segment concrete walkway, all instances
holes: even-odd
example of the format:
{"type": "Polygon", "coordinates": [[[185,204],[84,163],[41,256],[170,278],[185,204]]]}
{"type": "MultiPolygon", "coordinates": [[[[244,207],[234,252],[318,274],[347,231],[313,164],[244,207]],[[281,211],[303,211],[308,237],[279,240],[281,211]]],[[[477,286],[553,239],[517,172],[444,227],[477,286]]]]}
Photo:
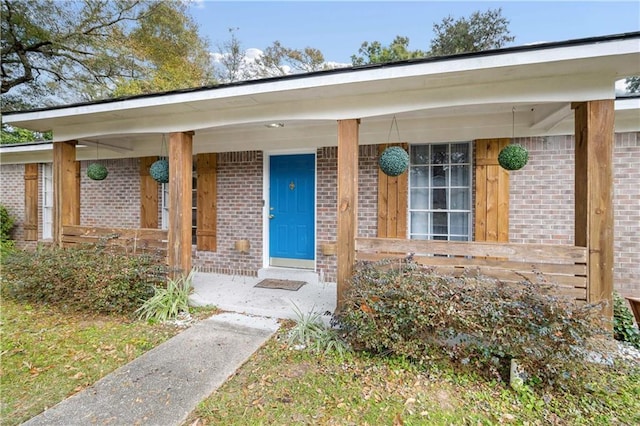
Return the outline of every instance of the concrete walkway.
{"type": "Polygon", "coordinates": [[[58,425],[62,426],[85,425],[144,425],[165,426],[181,424],[199,403],[213,392],[277,331],[279,322],[274,318],[254,317],[236,313],[223,313],[197,323],[166,342],[105,377],[90,387],[67,399],[25,423],[25,425],[58,425]]]}
{"type": "Polygon", "coordinates": [[[303,313],[335,311],[336,285],[332,283],[319,283],[311,280],[297,291],[255,288],[260,278],[201,273],[196,273],[193,281],[194,291],[190,301],[195,305],[213,305],[226,312],[197,323],[166,342],[103,378],[96,383],[26,422],[28,426],[42,425],[77,426],[92,425],[142,425],[165,426],[180,425],[199,403],[219,387],[258,349],[279,329],[278,319],[296,319],[295,308],[303,313]]]}

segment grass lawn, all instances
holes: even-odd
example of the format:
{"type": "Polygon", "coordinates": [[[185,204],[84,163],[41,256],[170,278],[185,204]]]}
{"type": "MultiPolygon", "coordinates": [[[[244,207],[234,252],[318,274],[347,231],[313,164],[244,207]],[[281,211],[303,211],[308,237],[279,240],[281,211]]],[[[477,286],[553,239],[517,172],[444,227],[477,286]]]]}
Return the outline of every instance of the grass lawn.
{"type": "Polygon", "coordinates": [[[351,353],[344,360],[332,355],[319,356],[287,348],[283,334],[269,342],[258,352],[222,387],[199,405],[184,425],[281,425],[302,424],[325,425],[462,425],[517,424],[544,425],[640,425],[640,365],[623,372],[600,373],[594,376],[589,388],[578,394],[525,388],[517,392],[502,382],[486,380],[469,373],[460,372],[442,362],[418,368],[403,360],[392,360],[351,353]]]}
{"type": "MultiPolygon", "coordinates": [[[[640,366],[636,365],[624,371],[597,372],[584,390],[576,394],[525,387],[516,392],[499,381],[488,381],[471,373],[459,372],[443,361],[419,368],[401,359],[386,359],[359,354],[348,354],[344,359],[334,355],[314,355],[305,351],[291,350],[285,342],[288,325],[255,354],[217,391],[199,405],[185,425],[279,425],[302,424],[325,425],[427,425],[474,424],[635,425],[640,424],[640,366]]],[[[1,425],[19,424],[85,387],[179,332],[175,326],[148,323],[115,316],[91,317],[3,300],[1,314],[2,337],[0,341],[1,367],[0,394],[2,398],[1,425]]],[[[211,315],[212,311],[200,312],[200,317],[211,315]]]]}
{"type": "Polygon", "coordinates": [[[172,325],[152,324],[121,316],[89,316],[85,314],[75,314],[63,313],[55,309],[18,303],[3,299],[0,315],[2,331],[0,342],[1,367],[0,372],[0,393],[2,400],[0,419],[1,425],[14,425],[25,421],[69,396],[92,384],[102,377],[180,332],[180,328],[172,325]]]}

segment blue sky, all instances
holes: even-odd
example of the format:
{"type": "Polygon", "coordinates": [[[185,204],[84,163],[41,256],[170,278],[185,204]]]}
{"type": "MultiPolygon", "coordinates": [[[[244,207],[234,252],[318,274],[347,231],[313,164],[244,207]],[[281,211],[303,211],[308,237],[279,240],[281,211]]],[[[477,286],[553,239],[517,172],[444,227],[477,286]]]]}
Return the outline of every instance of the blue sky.
{"type": "Polygon", "coordinates": [[[313,47],[322,51],[327,61],[350,63],[350,56],[356,53],[363,41],[377,40],[386,45],[397,35],[409,36],[411,49],[427,50],[433,33],[432,26],[450,14],[455,18],[466,17],[476,10],[485,11],[489,8],[502,8],[502,15],[510,21],[509,29],[516,38],[512,46],[544,41],[558,41],[636,31],[640,31],[640,1],[505,1],[497,2],[467,1],[398,1],[394,2],[386,1],[229,1],[193,0],[191,11],[199,24],[203,35],[209,38],[213,52],[217,45],[229,38],[228,28],[238,28],[236,34],[245,49],[254,48],[263,49],[278,40],[285,46],[293,48],[313,47]]]}

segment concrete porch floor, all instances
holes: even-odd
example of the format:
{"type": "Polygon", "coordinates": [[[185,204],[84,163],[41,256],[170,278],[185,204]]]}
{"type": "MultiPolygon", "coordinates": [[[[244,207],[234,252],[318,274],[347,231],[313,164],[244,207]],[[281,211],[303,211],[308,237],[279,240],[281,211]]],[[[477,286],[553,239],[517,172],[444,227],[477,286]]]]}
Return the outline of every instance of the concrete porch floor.
{"type": "MultiPolygon", "coordinates": [[[[272,318],[289,319],[297,319],[296,308],[302,313],[316,312],[323,314],[327,311],[334,313],[336,306],[336,283],[328,283],[308,282],[296,291],[276,289],[257,288],[253,287],[263,278],[242,276],[236,276],[208,273],[195,273],[193,280],[194,293],[190,296],[191,305],[198,306],[214,305],[222,310],[272,318]]],[[[324,316],[323,320],[327,321],[331,316],[324,316]]]]}

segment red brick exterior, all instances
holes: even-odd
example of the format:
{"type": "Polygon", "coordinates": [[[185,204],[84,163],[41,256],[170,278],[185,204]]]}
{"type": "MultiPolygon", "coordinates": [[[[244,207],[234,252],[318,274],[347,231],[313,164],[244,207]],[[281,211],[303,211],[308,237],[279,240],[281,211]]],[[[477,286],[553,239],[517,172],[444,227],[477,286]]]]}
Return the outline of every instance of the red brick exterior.
{"type": "MultiPolygon", "coordinates": [[[[516,140],[529,150],[529,163],[524,169],[510,173],[510,241],[517,243],[543,243],[574,244],[574,157],[572,136],[537,137],[516,140]]],[[[218,156],[218,216],[217,231],[218,249],[214,252],[193,251],[193,265],[205,272],[215,272],[239,275],[255,275],[263,262],[263,220],[262,216],[264,164],[262,151],[223,153],[218,156]],[[243,254],[234,250],[234,242],[246,238],[250,243],[249,253],[243,254]]],[[[640,294],[640,175],[640,132],[616,134],[614,158],[615,247],[615,289],[623,294],[640,294]]],[[[86,177],[87,162],[82,162],[81,201],[81,225],[87,225],[137,228],[140,222],[140,196],[139,159],[101,161],[110,170],[106,181],[94,182],[86,177]]],[[[335,242],[337,182],[337,147],[317,149],[317,248],[316,253],[317,269],[324,281],[335,281],[336,256],[322,254],[322,244],[335,242]]],[[[377,231],[377,150],[375,146],[361,146],[360,151],[358,212],[359,236],[375,236],[377,231]]],[[[17,220],[13,235],[20,247],[33,246],[23,241],[24,193],[24,165],[0,165],[1,190],[0,201],[17,220]]],[[[42,192],[42,176],[38,188],[42,192]]]]}

